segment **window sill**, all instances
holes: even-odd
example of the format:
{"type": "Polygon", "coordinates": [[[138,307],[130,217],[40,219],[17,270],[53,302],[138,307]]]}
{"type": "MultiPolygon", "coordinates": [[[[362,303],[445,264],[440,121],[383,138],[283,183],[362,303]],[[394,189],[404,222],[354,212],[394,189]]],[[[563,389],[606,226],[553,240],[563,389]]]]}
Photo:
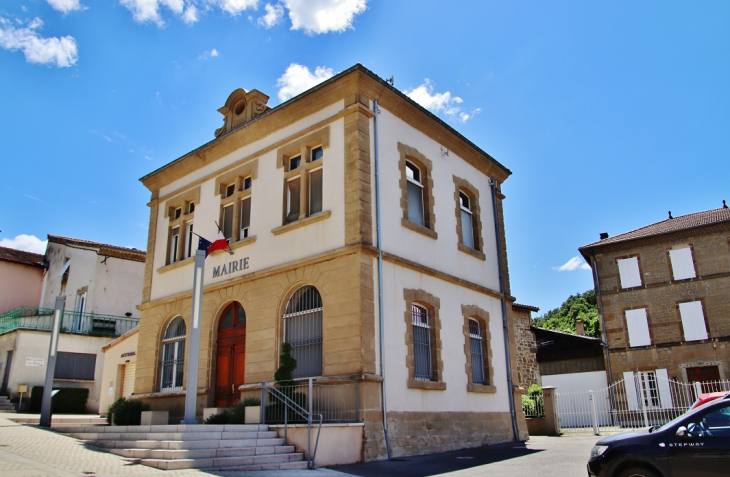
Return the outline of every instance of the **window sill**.
{"type": "Polygon", "coordinates": [[[331,216],[331,211],[325,211],[304,218],[279,227],[274,228],[271,232],[275,235],[279,235],[308,225],[314,223],[327,219],[331,216]]]}
{"type": "Polygon", "coordinates": [[[467,384],[467,392],[495,394],[497,390],[496,386],[491,385],[471,384],[467,384]]]}
{"type": "Polygon", "coordinates": [[[416,223],[406,218],[401,218],[401,225],[409,229],[419,233],[435,240],[438,239],[438,234],[434,231],[426,227],[416,223]]]}
{"type": "Polygon", "coordinates": [[[407,387],[411,389],[432,390],[446,390],[446,382],[430,381],[424,381],[412,379],[407,380],[407,387]]]}
{"type": "Polygon", "coordinates": [[[180,268],[181,267],[194,263],[195,257],[191,256],[183,260],[167,265],[157,269],[157,273],[163,273],[180,268]]]}
{"type": "Polygon", "coordinates": [[[257,241],[257,236],[254,235],[230,244],[230,248],[233,250],[253,243],[257,241]]]}
{"type": "Polygon", "coordinates": [[[485,261],[486,261],[486,257],[485,254],[477,250],[463,244],[459,243],[458,245],[458,249],[462,252],[466,253],[480,260],[485,261]]]}

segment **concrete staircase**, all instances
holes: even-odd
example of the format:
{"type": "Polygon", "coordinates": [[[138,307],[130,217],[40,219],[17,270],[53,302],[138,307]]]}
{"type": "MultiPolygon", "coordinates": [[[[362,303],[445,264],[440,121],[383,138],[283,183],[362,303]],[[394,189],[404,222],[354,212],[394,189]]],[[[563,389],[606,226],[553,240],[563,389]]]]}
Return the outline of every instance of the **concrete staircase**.
{"type": "Polygon", "coordinates": [[[15,406],[12,404],[7,396],[0,396],[0,413],[15,413],[16,411],[15,406]]]}
{"type": "Polygon", "coordinates": [[[190,469],[223,470],[276,470],[307,469],[307,464],[302,453],[296,453],[294,446],[286,445],[285,439],[277,437],[277,433],[265,425],[156,425],[150,426],[100,426],[57,428],[52,430],[63,433],[106,451],[124,457],[129,461],[165,470],[190,469]]]}

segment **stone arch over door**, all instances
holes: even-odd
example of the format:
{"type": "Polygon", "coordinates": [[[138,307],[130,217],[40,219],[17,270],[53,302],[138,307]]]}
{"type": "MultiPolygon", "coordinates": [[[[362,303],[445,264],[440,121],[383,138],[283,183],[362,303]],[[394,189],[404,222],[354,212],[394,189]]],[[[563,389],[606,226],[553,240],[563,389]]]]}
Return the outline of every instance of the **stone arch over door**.
{"type": "Polygon", "coordinates": [[[240,302],[234,301],[224,308],[218,321],[216,337],[216,343],[215,406],[227,408],[239,401],[240,396],[237,388],[245,382],[246,332],[246,313],[240,302]]]}

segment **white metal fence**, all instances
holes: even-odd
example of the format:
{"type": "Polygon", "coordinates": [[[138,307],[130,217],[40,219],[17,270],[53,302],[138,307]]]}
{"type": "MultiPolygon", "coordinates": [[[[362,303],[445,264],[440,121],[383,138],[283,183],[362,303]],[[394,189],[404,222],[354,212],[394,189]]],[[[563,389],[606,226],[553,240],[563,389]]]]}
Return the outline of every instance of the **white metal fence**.
{"type": "Polygon", "coordinates": [[[603,389],[577,392],[562,392],[556,389],[557,407],[561,430],[570,433],[592,433],[596,435],[608,432],[615,432],[644,427],[662,425],[687,411],[700,394],[718,391],[730,391],[730,381],[723,381],[686,383],[673,380],[653,372],[626,373],[625,378],[603,389]]]}

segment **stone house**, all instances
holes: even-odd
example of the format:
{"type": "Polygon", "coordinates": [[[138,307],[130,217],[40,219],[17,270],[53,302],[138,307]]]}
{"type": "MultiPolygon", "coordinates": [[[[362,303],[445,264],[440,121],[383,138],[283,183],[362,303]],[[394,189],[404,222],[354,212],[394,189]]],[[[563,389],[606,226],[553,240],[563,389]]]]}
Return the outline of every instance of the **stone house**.
{"type": "Polygon", "coordinates": [[[387,455],[386,428],[393,455],[418,454],[527,438],[523,414],[510,405],[520,395],[509,383],[516,378],[516,367],[508,371],[507,350],[514,363],[515,343],[500,187],[511,172],[459,133],[360,64],[271,109],[267,96],[256,90],[235,90],[220,110],[225,121],[213,140],[140,179],[151,193],[148,249],[141,312],[135,394],[156,409],[169,411],[171,422],[183,416],[196,234],[212,240],[221,228],[232,252],[217,251],[206,258],[202,306],[197,413],[200,417],[206,407],[228,407],[263,381],[273,381],[283,342],[291,342],[297,363],[295,378],[313,379],[315,383],[356,382],[359,459],[381,459],[387,455]],[[503,331],[503,319],[510,331],[508,339],[503,331]]]}
{"type": "Polygon", "coordinates": [[[515,337],[515,347],[517,374],[515,385],[527,390],[531,384],[541,384],[541,374],[537,358],[537,344],[534,327],[532,325],[532,312],[538,313],[539,308],[523,304],[513,303],[512,309],[515,337]]]}
{"type": "Polygon", "coordinates": [[[609,356],[607,365],[611,382],[632,377],[635,372],[643,372],[650,406],[669,405],[669,387],[664,384],[671,379],[687,382],[706,382],[729,378],[727,365],[730,354],[730,224],[730,209],[724,207],[710,210],[670,218],[612,237],[601,233],[601,240],[578,248],[582,255],[592,268],[609,356]]]}
{"type": "Polygon", "coordinates": [[[98,412],[103,361],[102,348],[111,340],[127,332],[137,324],[139,313],[136,308],[141,300],[142,280],[146,255],[144,251],[84,240],[53,235],[48,235],[48,245],[42,259],[46,272],[43,277],[39,298],[0,314],[0,357],[4,362],[3,387],[11,397],[16,398],[18,385],[44,386],[55,302],[57,296],[64,296],[65,304],[58,343],[55,372],[54,387],[89,389],[86,411],[93,413],[98,412]]]}

